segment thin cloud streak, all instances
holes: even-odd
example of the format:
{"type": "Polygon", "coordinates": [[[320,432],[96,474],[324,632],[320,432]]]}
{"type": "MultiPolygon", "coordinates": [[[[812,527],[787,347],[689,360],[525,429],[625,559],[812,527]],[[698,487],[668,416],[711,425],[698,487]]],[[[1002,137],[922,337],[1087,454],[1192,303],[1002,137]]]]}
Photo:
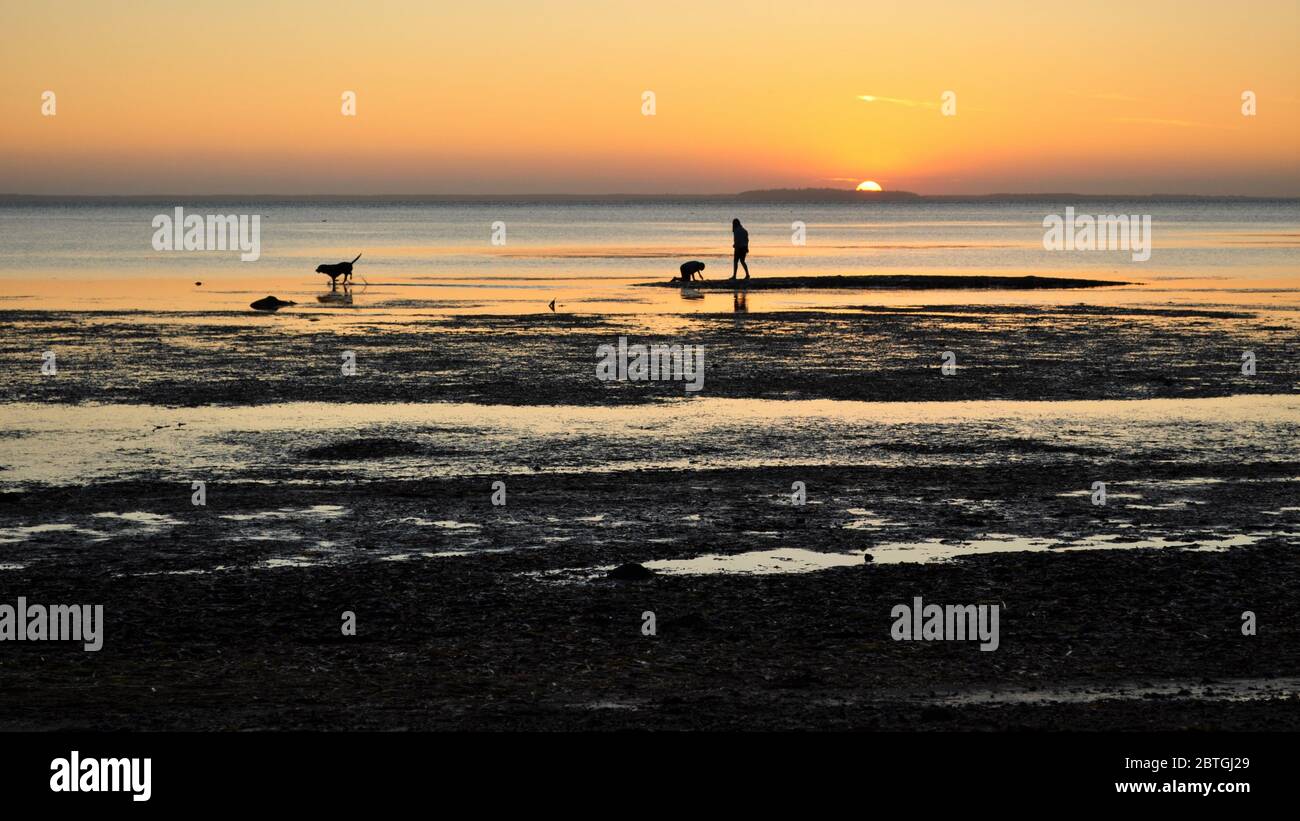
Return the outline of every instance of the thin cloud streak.
{"type": "Polygon", "coordinates": [[[871,95],[859,95],[856,99],[866,102],[881,102],[910,107],[938,108],[938,103],[912,100],[871,95]]]}
{"type": "Polygon", "coordinates": [[[1112,118],[1112,122],[1159,125],[1184,128],[1196,128],[1235,131],[1239,127],[1227,126],[1172,119],[1152,118],[1112,118]]]}

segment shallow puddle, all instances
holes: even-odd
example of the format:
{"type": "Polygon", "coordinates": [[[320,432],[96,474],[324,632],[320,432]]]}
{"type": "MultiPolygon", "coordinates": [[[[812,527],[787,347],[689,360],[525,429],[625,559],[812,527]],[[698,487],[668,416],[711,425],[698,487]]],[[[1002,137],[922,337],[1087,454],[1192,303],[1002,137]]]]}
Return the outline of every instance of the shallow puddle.
{"type": "MultiPolygon", "coordinates": [[[[516,406],[451,403],[335,404],[302,402],[257,406],[171,408],[145,405],[7,403],[6,424],[13,435],[0,439],[0,487],[39,483],[66,485],[106,479],[166,479],[188,486],[197,477],[212,482],[257,479],[328,482],[345,476],[381,479],[508,474],[541,470],[604,472],[662,468],[683,470],[821,465],[972,465],[1079,460],[1105,443],[1108,452],[1133,459],[1161,458],[1178,451],[1185,459],[1240,461],[1246,440],[1252,455],[1267,453],[1275,460],[1300,459],[1294,430],[1300,423],[1300,396],[1251,395],[1220,398],[1074,401],[872,402],[817,400],[690,399],[624,406],[516,406]],[[367,440],[407,444],[413,453],[391,451],[370,458],[308,459],[294,455],[324,447],[365,450],[367,440]],[[437,459],[422,454],[423,448],[437,448],[437,459]]],[[[1139,499],[1132,488],[1113,487],[1110,496],[1139,499]]],[[[322,506],[296,514],[340,515],[344,512],[322,506]]],[[[1167,484],[1188,486],[1224,480],[1172,479],[1167,484]]],[[[822,504],[810,487],[807,505],[822,504]]],[[[1087,483],[1072,495],[1089,493],[1087,483]]]]}
{"type": "Polygon", "coordinates": [[[343,516],[348,512],[344,507],[336,505],[314,505],[309,507],[300,509],[285,508],[244,514],[221,514],[220,518],[235,521],[254,521],[270,519],[283,519],[303,517],[312,517],[335,518],[343,516]]]}
{"type": "Polygon", "coordinates": [[[796,548],[780,548],[730,555],[704,555],[688,559],[648,561],[644,563],[646,567],[658,573],[692,575],[724,573],[735,573],[761,575],[779,573],[799,573],[864,563],[862,554],[826,553],[796,548]]]}
{"type": "MultiPolygon", "coordinates": [[[[685,559],[653,560],[643,563],[646,568],[663,575],[716,575],[723,574],[760,575],[808,573],[836,567],[944,562],[967,557],[1008,553],[1045,552],[1064,553],[1091,550],[1169,549],[1219,551],[1251,545],[1269,536],[1282,536],[1300,539],[1300,533],[1267,532],[1181,540],[1159,537],[1137,540],[1124,540],[1120,535],[1107,535],[1075,540],[1062,540],[1013,536],[960,541],[928,541],[885,544],[854,552],[823,552],[800,548],[777,548],[730,554],[706,554],[685,559]]],[[[604,578],[613,566],[600,566],[524,574],[552,581],[587,581],[604,578]]]]}

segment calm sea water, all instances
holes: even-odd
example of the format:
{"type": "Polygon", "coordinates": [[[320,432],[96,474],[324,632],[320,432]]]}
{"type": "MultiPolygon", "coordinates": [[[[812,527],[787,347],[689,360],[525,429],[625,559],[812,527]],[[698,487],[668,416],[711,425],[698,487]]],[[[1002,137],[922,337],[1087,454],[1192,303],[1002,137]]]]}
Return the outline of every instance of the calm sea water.
{"type": "MultiPolygon", "coordinates": [[[[838,274],[971,274],[1084,276],[1141,283],[1122,291],[1086,292],[1088,301],[1295,306],[1300,300],[1300,205],[1293,203],[1073,203],[1080,214],[1151,214],[1154,250],[1149,261],[1136,263],[1128,251],[1050,251],[1043,249],[1043,218],[1072,204],[946,204],[740,205],[732,203],[460,204],[250,202],[242,203],[160,202],[145,205],[0,206],[0,296],[5,307],[52,308],[238,309],[267,292],[306,302],[329,283],[314,266],[363,255],[357,266],[358,284],[369,286],[353,306],[514,312],[540,310],[557,294],[571,311],[715,309],[702,303],[684,304],[676,293],[630,288],[632,282],[671,278],[683,260],[705,260],[711,280],[730,275],[730,220],[739,217],[751,232],[751,268],[755,276],[838,274]],[[237,252],[158,252],[152,246],[152,219],[181,205],[191,214],[260,214],[260,260],[241,263],[237,252]],[[795,221],[806,223],[806,245],[792,243],[795,221]],[[505,245],[492,245],[493,224],[505,224],[505,245]]],[[[926,301],[1081,301],[1082,291],[1053,295],[1004,292],[928,294],[926,301]]],[[[750,310],[844,303],[844,298],[804,293],[796,296],[765,294],[750,310]]]]}

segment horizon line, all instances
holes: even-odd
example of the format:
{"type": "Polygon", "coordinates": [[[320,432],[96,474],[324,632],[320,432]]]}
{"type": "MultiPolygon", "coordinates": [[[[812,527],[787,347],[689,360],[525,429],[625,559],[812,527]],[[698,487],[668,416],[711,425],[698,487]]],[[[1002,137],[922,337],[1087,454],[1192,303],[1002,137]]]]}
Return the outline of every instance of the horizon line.
{"type": "Polygon", "coordinates": [[[890,202],[924,200],[938,200],[1055,199],[1066,198],[1086,200],[1215,200],[1300,201],[1300,194],[1281,195],[1173,193],[1151,193],[1141,194],[1054,192],[992,192],[977,194],[922,194],[901,189],[875,192],[846,189],[809,187],[794,188],[751,189],[737,192],[705,193],[630,193],[624,192],[590,193],[546,192],[528,193],[207,193],[169,193],[165,192],[130,194],[78,193],[34,193],[0,192],[0,202],[20,200],[179,200],[184,199],[213,200],[232,199],[265,200],[476,200],[484,201],[616,199],[639,200],[720,200],[783,196],[814,199],[820,196],[847,201],[853,200],[890,202]]]}

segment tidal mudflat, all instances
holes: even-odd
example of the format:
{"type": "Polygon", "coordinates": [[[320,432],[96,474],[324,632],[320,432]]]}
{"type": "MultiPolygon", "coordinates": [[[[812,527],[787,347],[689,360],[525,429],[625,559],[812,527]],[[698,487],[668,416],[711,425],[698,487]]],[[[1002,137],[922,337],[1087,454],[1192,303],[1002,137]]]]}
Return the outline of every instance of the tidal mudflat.
{"type": "MultiPolygon", "coordinates": [[[[0,389],[8,401],[129,403],[165,405],[264,404],[299,401],[362,402],[460,402],[521,405],[637,405],[685,395],[680,382],[603,382],[594,378],[597,346],[626,337],[632,342],[686,340],[707,350],[704,397],[886,401],[1123,399],[1293,393],[1300,389],[1300,313],[1290,311],[1074,306],[931,305],[756,313],[647,314],[410,315],[328,314],[326,319],[300,314],[253,316],[243,313],[0,312],[0,322],[13,330],[0,339],[0,389]],[[58,378],[44,378],[40,369],[42,351],[58,348],[58,378]],[[356,352],[357,374],[341,379],[340,364],[342,351],[356,352]],[[953,353],[958,371],[952,378],[940,378],[946,350],[953,353]],[[1252,376],[1241,372],[1246,351],[1258,363],[1252,376]]],[[[845,294],[846,304],[862,303],[862,295],[845,294]]]]}
{"type": "Polygon", "coordinates": [[[10,729],[484,728],[1299,729],[1300,635],[1294,618],[1300,579],[1300,471],[1297,337],[1287,317],[1236,311],[950,307],[654,317],[562,316],[406,317],[390,325],[308,323],[302,318],[11,312],[0,356],[7,426],[0,443],[0,577],[7,589],[105,606],[104,648],[91,654],[16,643],[1,682],[0,726],[10,729]],[[595,347],[619,335],[688,338],[708,350],[704,395],[688,398],[677,384],[607,384],[594,379],[595,347]],[[998,651],[959,642],[893,642],[890,608],[918,597],[1001,607],[998,651]],[[41,378],[37,350],[60,349],[58,376],[41,378]],[[610,570],[633,563],[651,571],[640,581],[617,581],[610,570]],[[358,350],[356,377],[340,377],[338,352],[358,350]],[[956,351],[958,373],[944,377],[938,353],[956,351]],[[357,636],[340,635],[342,612],[357,613],[357,636]],[[1259,618],[1258,635],[1241,635],[1244,610],[1259,618]],[[1244,350],[1256,355],[1256,375],[1241,373],[1244,350]],[[646,611],[656,614],[657,635],[641,632],[646,611]],[[1094,482],[1106,483],[1106,505],[1093,504],[1094,482]],[[194,481],[203,482],[206,505],[193,505],[194,481]],[[503,482],[505,505],[493,505],[494,482],[503,482]]]}

